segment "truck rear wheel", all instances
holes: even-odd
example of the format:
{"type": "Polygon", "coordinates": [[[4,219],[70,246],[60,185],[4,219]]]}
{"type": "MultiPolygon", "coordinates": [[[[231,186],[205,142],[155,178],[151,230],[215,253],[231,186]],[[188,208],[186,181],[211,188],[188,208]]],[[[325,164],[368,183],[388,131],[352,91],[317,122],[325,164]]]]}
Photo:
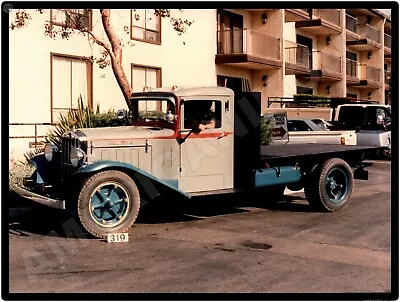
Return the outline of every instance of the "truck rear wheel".
{"type": "Polygon", "coordinates": [[[106,238],[108,234],[122,233],[127,231],[133,224],[137,217],[140,206],[140,198],[138,189],[134,181],[126,174],[120,171],[112,170],[107,170],[95,174],[85,180],[79,193],[77,206],[79,219],[86,230],[94,236],[102,238],[106,238]]]}
{"type": "Polygon", "coordinates": [[[328,212],[338,211],[345,207],[348,203],[350,199],[354,185],[354,181],[351,168],[344,160],[337,158],[331,158],[311,170],[309,178],[305,186],[305,195],[310,205],[319,210],[330,211],[328,212]]]}

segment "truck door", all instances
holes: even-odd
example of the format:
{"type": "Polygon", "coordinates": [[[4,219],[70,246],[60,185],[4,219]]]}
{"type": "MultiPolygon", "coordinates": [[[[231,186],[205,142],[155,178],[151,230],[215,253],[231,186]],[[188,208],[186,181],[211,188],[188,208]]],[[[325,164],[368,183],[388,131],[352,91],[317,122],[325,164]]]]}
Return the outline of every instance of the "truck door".
{"type": "Polygon", "coordinates": [[[210,115],[213,121],[211,128],[196,132],[191,133],[184,142],[180,144],[180,159],[178,188],[186,192],[195,192],[226,189],[233,188],[233,149],[234,137],[233,132],[234,128],[233,117],[233,100],[228,96],[203,96],[195,97],[191,96],[183,100],[181,108],[180,134],[183,139],[195,125],[199,123],[206,124],[207,121],[201,119],[203,115],[202,108],[208,107],[212,111],[210,115]]]}

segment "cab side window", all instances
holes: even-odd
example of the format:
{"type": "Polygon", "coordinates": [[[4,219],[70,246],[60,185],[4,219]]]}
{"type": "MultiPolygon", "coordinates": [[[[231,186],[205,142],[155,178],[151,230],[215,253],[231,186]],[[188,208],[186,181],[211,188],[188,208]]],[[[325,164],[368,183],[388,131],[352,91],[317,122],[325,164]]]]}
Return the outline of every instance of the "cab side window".
{"type": "Polygon", "coordinates": [[[222,109],[221,111],[222,106],[221,101],[211,100],[184,100],[183,108],[184,120],[184,129],[191,129],[196,127],[200,124],[206,125],[214,121],[215,125],[213,128],[221,128],[221,123],[222,109]]]}

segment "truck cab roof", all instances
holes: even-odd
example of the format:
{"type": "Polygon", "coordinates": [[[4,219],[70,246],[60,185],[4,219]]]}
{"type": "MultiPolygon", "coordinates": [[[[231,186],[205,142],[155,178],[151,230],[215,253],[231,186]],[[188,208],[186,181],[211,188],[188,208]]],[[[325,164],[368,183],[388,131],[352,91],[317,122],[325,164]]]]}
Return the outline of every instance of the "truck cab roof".
{"type": "MultiPolygon", "coordinates": [[[[172,93],[179,97],[183,97],[195,95],[215,95],[232,96],[233,98],[234,93],[231,89],[224,87],[215,86],[199,87],[188,87],[174,86],[172,87],[165,87],[150,89],[146,90],[149,92],[159,92],[172,93]]],[[[137,93],[135,93],[131,96],[133,96],[137,93]]]]}
{"type": "Polygon", "coordinates": [[[366,108],[367,107],[384,107],[388,108],[392,107],[390,105],[380,104],[362,104],[353,103],[349,104],[343,104],[338,106],[345,107],[351,107],[358,106],[366,108]]]}

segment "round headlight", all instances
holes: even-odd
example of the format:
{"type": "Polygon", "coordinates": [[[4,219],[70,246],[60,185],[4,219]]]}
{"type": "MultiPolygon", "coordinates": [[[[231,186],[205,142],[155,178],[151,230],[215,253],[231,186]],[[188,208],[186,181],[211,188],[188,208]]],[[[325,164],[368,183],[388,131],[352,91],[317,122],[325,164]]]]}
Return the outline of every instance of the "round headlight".
{"type": "Polygon", "coordinates": [[[73,167],[77,167],[80,161],[83,163],[85,161],[86,155],[83,150],[82,150],[78,148],[71,148],[70,157],[70,161],[73,167]]]}
{"type": "Polygon", "coordinates": [[[51,161],[53,157],[53,153],[57,151],[57,147],[53,144],[51,143],[49,143],[45,145],[44,152],[45,157],[48,162],[52,162],[51,161]]]}

